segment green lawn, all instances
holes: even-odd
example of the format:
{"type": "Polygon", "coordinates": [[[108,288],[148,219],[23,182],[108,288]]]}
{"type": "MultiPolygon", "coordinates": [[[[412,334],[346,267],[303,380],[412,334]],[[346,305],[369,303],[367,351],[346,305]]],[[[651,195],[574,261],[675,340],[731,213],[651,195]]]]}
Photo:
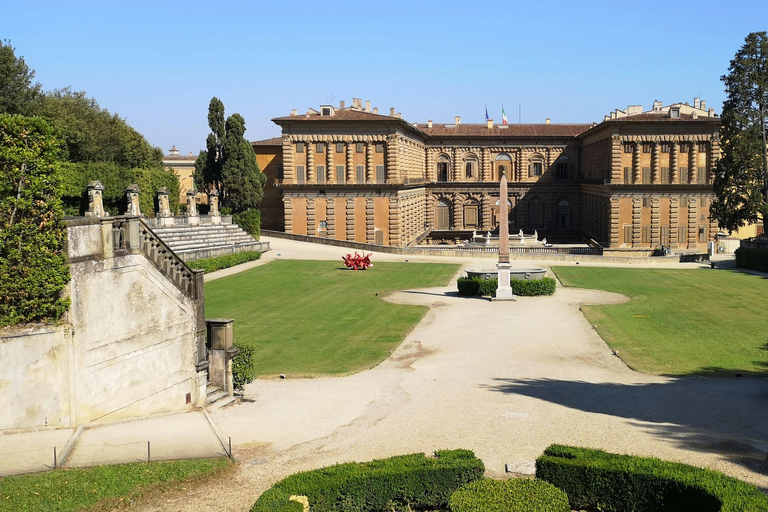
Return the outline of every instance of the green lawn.
{"type": "Polygon", "coordinates": [[[155,489],[161,490],[169,486],[175,487],[179,482],[214,474],[232,464],[228,458],[213,459],[194,459],[178,461],[147,463],[138,463],[78,469],[58,469],[50,472],[4,477],[0,479],[0,512],[64,512],[105,507],[110,509],[119,502],[129,502],[145,492],[155,489]]]}
{"type": "Polygon", "coordinates": [[[768,301],[768,279],[726,270],[697,269],[693,270],[633,269],[587,267],[552,267],[563,285],[612,291],[630,296],[630,302],[618,305],[584,306],[582,311],[600,334],[629,366],[640,371],[653,374],[734,376],[737,372],[743,375],[765,375],[768,359],[768,317],[765,312],[768,301]]]}
{"type": "Polygon", "coordinates": [[[234,318],[234,338],[254,344],[257,356],[257,374],[262,377],[280,374],[303,376],[356,372],[379,363],[402,342],[408,332],[426,313],[428,307],[393,304],[383,300],[383,296],[393,291],[446,285],[458,269],[458,265],[374,262],[373,268],[365,271],[351,271],[344,269],[341,261],[317,261],[279,260],[205,284],[205,313],[207,318],[234,318]]]}

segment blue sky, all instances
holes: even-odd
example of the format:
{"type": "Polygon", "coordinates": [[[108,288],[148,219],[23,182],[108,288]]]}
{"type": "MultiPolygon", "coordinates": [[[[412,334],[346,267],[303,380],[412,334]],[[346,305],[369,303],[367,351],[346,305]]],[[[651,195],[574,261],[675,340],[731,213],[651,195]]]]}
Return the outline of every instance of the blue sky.
{"type": "Polygon", "coordinates": [[[237,111],[245,117],[249,141],[281,135],[270,119],[323,104],[360,97],[387,114],[393,105],[409,122],[451,122],[457,114],[466,122],[483,122],[486,103],[491,117],[500,123],[502,103],[511,122],[517,122],[520,104],[523,122],[594,122],[613,109],[641,103],[648,109],[655,98],[666,104],[701,97],[719,113],[724,95],[720,77],[749,32],[768,29],[768,1],[668,1],[664,2],[582,1],[446,1],[328,2],[200,1],[64,2],[4,0],[0,17],[0,38],[10,40],[46,90],[70,86],[96,98],[101,106],[122,117],[165,153],[173,144],[184,154],[203,149],[207,132],[207,104],[213,95],[223,100],[228,115],[237,111]]]}

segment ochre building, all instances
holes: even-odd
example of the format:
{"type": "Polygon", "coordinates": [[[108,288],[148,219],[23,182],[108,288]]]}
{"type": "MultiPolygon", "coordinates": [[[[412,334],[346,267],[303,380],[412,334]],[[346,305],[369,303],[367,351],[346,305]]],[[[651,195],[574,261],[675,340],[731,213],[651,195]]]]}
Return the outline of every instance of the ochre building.
{"type": "Polygon", "coordinates": [[[428,235],[433,241],[463,232],[495,230],[499,223],[499,179],[503,172],[509,179],[510,231],[537,232],[556,241],[595,241],[605,247],[634,249],[666,246],[680,250],[702,250],[715,235],[717,226],[708,216],[712,196],[712,172],[719,155],[719,119],[712,111],[677,103],[665,108],[655,102],[652,112],[633,107],[610,114],[600,124],[493,124],[462,124],[458,116],[452,124],[408,123],[392,108],[386,116],[355,98],[351,107],[324,105],[318,110],[273,119],[282,129],[282,138],[252,143],[256,152],[271,162],[261,168],[269,175],[264,202],[263,227],[298,234],[395,246],[415,244],[428,235]]]}

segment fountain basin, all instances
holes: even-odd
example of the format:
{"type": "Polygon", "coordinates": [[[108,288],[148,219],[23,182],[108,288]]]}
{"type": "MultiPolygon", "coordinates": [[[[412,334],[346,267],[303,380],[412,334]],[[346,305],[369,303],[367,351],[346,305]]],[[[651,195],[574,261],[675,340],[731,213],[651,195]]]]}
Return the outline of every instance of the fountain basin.
{"type": "MultiPolygon", "coordinates": [[[[534,267],[532,268],[510,268],[510,279],[531,280],[538,280],[545,276],[547,269],[534,267]]],[[[498,275],[497,270],[466,270],[467,277],[471,278],[476,277],[483,280],[496,279],[498,275]]]]}

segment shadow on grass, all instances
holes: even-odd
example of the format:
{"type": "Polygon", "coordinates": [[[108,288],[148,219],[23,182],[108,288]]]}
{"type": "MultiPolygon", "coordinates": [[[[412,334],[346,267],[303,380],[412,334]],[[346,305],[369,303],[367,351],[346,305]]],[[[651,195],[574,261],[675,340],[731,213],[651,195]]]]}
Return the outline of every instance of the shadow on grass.
{"type": "MultiPolygon", "coordinates": [[[[585,412],[624,418],[663,441],[671,442],[687,450],[717,453],[732,462],[764,475],[768,474],[768,379],[720,379],[678,378],[659,383],[624,384],[546,379],[496,379],[496,384],[486,387],[491,392],[528,396],[585,412]]],[[[761,490],[768,491],[768,483],[761,490]]]]}

